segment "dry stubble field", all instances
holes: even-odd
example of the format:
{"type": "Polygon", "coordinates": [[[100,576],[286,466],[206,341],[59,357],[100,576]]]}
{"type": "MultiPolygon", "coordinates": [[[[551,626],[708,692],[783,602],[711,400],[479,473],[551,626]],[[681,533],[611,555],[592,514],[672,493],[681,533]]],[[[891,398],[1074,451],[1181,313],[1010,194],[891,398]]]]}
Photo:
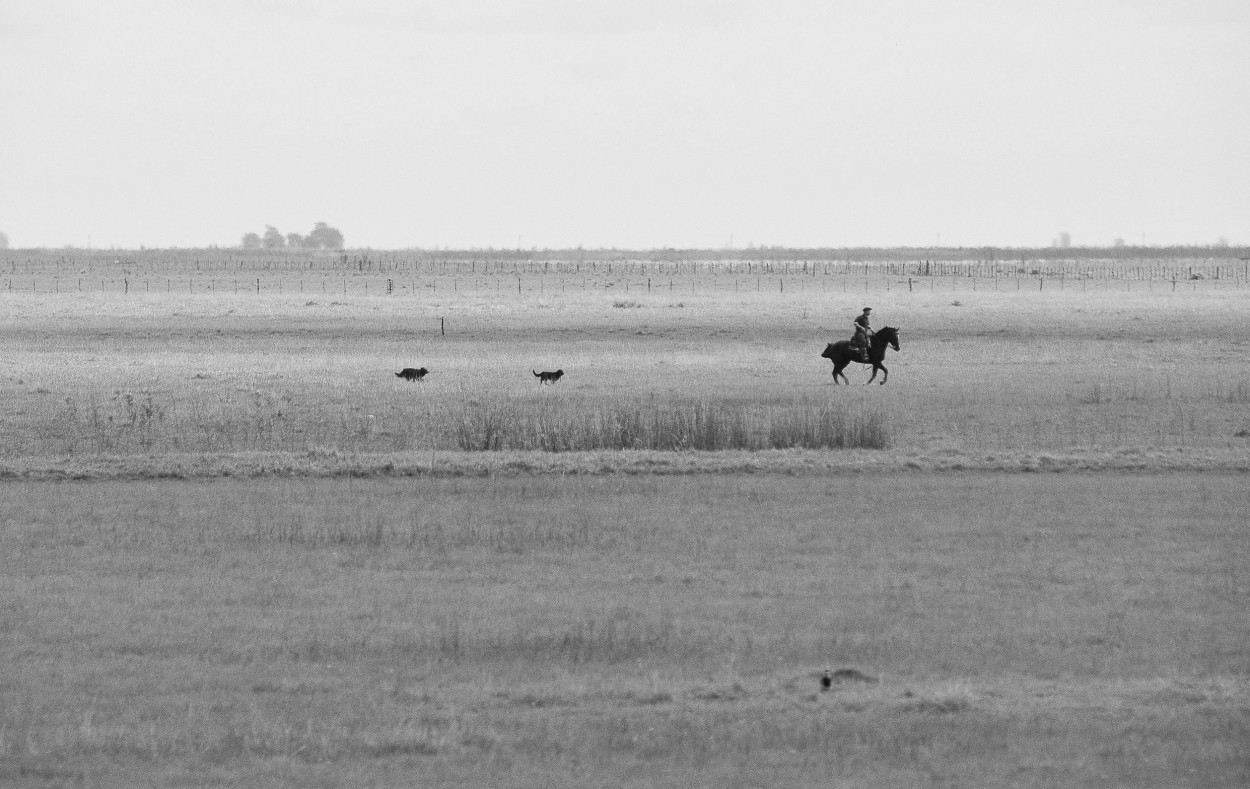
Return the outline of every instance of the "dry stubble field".
{"type": "Polygon", "coordinates": [[[1250,417],[1248,289],[994,290],[949,280],[927,287],[862,280],[772,289],[509,293],[490,288],[404,297],[50,294],[3,296],[1,508],[4,660],[0,689],[0,779],[13,785],[878,786],[1223,786],[1250,780],[1250,557],[1244,541],[1250,417]],[[813,418],[884,427],[883,448],[535,451],[519,445],[543,435],[598,441],[607,421],[660,411],[701,422],[692,439],[742,431],[754,441],[813,418]],[[887,386],[834,387],[821,352],[865,302],[903,337],[887,386]],[[853,668],[870,677],[818,688],[823,668],[853,668]],[[503,451],[463,451],[485,429],[503,436],[503,451]],[[402,366],[428,366],[428,381],[408,385],[392,375],[402,366]],[[566,369],[560,385],[539,388],[531,369],[566,369]]]}

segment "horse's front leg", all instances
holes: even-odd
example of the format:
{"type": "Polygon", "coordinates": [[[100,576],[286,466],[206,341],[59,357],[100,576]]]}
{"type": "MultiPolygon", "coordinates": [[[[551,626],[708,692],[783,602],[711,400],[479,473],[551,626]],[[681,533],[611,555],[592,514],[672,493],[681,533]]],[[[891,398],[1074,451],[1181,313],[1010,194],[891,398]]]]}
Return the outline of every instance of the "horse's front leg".
{"type": "Polygon", "coordinates": [[[873,366],[871,375],[865,385],[871,384],[875,378],[878,370],[878,365],[874,363],[873,366]]]}
{"type": "Polygon", "coordinates": [[[880,384],[883,385],[887,382],[888,378],[888,369],[882,364],[877,366],[879,366],[883,373],[882,381],[880,381],[880,384]]]}

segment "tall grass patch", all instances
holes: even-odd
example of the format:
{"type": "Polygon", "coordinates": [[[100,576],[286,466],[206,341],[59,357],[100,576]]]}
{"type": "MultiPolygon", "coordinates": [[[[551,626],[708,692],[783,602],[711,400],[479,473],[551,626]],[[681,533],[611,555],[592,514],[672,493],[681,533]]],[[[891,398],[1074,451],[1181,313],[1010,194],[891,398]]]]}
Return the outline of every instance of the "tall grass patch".
{"type": "Polygon", "coordinates": [[[465,450],[541,450],[550,452],[600,450],[695,450],[702,451],[806,448],[813,449],[839,448],[882,449],[890,445],[887,413],[881,404],[796,401],[783,405],[701,399],[670,402],[652,400],[602,403],[563,398],[510,398],[489,402],[471,401],[451,411],[450,421],[456,447],[465,450]]]}

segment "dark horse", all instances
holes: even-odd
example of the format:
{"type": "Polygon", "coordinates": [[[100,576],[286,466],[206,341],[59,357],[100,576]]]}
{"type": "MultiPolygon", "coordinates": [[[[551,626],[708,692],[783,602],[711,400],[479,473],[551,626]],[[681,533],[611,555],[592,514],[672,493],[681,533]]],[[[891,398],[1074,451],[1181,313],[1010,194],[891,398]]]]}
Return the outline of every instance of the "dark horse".
{"type": "MultiPolygon", "coordinates": [[[[888,346],[899,352],[898,331],[896,327],[883,327],[875,333],[871,339],[869,353],[870,362],[873,366],[872,375],[866,383],[872,383],[879,369],[883,374],[881,384],[885,384],[888,379],[888,370],[882,363],[888,346]]],[[[839,376],[849,385],[849,381],[843,372],[850,362],[861,362],[861,358],[857,349],[852,348],[850,341],[845,340],[828,344],[821,356],[829,359],[834,364],[833,375],[834,383],[837,384],[839,376]]]]}

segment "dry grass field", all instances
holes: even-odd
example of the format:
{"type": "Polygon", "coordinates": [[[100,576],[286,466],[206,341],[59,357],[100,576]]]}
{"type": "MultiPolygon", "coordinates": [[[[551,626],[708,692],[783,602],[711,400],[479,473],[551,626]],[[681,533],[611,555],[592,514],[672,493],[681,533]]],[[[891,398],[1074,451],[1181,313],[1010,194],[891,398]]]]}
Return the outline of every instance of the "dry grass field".
{"type": "Polygon", "coordinates": [[[537,273],[499,284],[486,278],[405,293],[0,292],[0,539],[0,784],[19,786],[1231,786],[1250,782],[1250,552],[1245,545],[1250,439],[1250,288],[1243,283],[1118,282],[1103,288],[1035,281],[843,277],[674,278],[673,287],[582,287],[537,273]],[[835,386],[821,351],[866,303],[902,337],[886,386],[835,386]],[[530,371],[560,368],[563,381],[541,387],[530,371]],[[420,384],[393,375],[408,365],[431,370],[420,384]],[[820,688],[824,668],[861,671],[820,688]]]}

